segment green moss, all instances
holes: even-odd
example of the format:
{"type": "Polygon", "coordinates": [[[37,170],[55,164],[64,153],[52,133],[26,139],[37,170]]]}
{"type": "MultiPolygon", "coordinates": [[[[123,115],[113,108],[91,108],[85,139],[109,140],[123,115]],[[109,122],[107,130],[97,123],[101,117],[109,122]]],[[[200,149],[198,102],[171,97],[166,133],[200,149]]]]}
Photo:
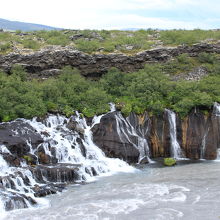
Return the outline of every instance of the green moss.
{"type": "Polygon", "coordinates": [[[164,158],[164,165],[167,166],[172,166],[176,165],[176,160],[173,158],[164,158]]]}
{"type": "Polygon", "coordinates": [[[24,155],[23,157],[26,161],[27,163],[31,163],[33,161],[32,157],[28,155],[24,155]]]}

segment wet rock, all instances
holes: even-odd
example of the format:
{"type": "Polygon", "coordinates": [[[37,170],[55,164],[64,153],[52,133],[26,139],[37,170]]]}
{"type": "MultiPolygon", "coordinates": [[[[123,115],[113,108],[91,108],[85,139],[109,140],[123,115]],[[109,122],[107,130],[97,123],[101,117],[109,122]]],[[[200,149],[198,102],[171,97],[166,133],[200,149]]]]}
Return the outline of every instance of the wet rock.
{"type": "Polygon", "coordinates": [[[66,184],[51,184],[44,186],[40,186],[38,185],[33,188],[34,192],[34,196],[37,197],[44,197],[51,194],[56,194],[58,192],[62,192],[63,189],[65,189],[66,184]]]}
{"type": "MultiPolygon", "coordinates": [[[[140,152],[139,151],[133,144],[128,141],[125,141],[121,140],[120,136],[121,135],[117,133],[117,124],[116,120],[115,115],[118,112],[112,112],[114,113],[109,113],[102,117],[99,124],[95,125],[92,130],[93,130],[93,141],[105,152],[106,156],[110,157],[119,158],[131,163],[137,163],[138,161],[139,156],[140,152]]],[[[132,138],[136,138],[133,136],[129,137],[132,138]]]]}
{"type": "Polygon", "coordinates": [[[84,129],[74,118],[73,116],[72,118],[70,118],[69,122],[68,122],[66,127],[71,130],[74,131],[75,131],[81,134],[84,134],[84,129]]]}
{"type": "Polygon", "coordinates": [[[149,160],[146,156],[140,160],[139,163],[140,164],[145,164],[149,163],[149,160]]]}
{"type": "Polygon", "coordinates": [[[36,203],[36,201],[32,198],[23,194],[19,193],[9,192],[7,193],[0,191],[1,199],[3,200],[6,212],[7,211],[8,211],[16,209],[27,208],[31,205],[35,205],[36,203]]]}
{"type": "Polygon", "coordinates": [[[44,141],[41,137],[29,124],[22,120],[17,120],[9,123],[1,123],[0,126],[0,145],[5,145],[10,152],[12,154],[21,158],[24,155],[28,154],[30,150],[30,144],[28,143],[31,143],[32,147],[35,148],[41,143],[44,141]]]}
{"type": "Polygon", "coordinates": [[[63,182],[67,183],[71,182],[73,183],[80,180],[80,177],[77,171],[78,171],[80,165],[66,164],[58,164],[51,166],[39,165],[31,169],[32,172],[35,177],[38,181],[39,182],[43,182],[46,180],[50,182],[63,182]]]}

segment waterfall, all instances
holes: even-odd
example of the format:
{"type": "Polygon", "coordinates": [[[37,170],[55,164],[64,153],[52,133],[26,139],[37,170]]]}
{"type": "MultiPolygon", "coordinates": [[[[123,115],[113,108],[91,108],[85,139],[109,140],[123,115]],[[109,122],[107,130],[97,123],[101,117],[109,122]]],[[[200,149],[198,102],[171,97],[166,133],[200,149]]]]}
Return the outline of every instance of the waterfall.
{"type": "MultiPolygon", "coordinates": [[[[219,127],[220,125],[220,104],[216,102],[215,101],[213,108],[213,113],[217,118],[219,127]]],[[[217,156],[216,160],[220,161],[220,148],[217,148],[217,156]]]]}
{"type": "Polygon", "coordinates": [[[206,147],[206,138],[208,134],[209,130],[209,128],[208,128],[204,135],[202,142],[202,146],[200,155],[200,159],[204,159],[205,155],[206,147]]]}
{"type": "MultiPolygon", "coordinates": [[[[102,116],[94,117],[91,127],[89,126],[84,117],[83,119],[77,111],[75,115],[69,118],[59,115],[49,115],[47,118],[40,122],[35,118],[31,120],[20,119],[21,123],[28,125],[40,135],[43,140],[44,141],[37,146],[33,146],[31,140],[27,139],[26,144],[30,149],[27,158],[32,157],[37,158],[35,167],[30,166],[26,160],[20,157],[20,166],[16,167],[10,166],[5,158],[9,155],[13,156],[6,146],[2,145],[0,147],[0,184],[2,184],[3,190],[0,189],[0,210],[4,208],[8,210],[20,208],[26,208],[42,201],[35,197],[37,192],[33,188],[46,189],[47,191],[47,184],[50,183],[52,178],[56,180],[54,188],[59,189],[60,183],[64,183],[70,181],[78,182],[91,181],[95,179],[95,176],[109,175],[118,172],[131,172],[135,170],[125,162],[121,160],[112,158],[107,158],[100,148],[93,143],[93,135],[91,129],[95,124],[99,123],[102,116]],[[41,157],[40,155],[49,160],[49,164],[41,165],[40,163],[41,157]],[[75,127],[72,129],[68,127],[69,123],[73,123],[75,127]]],[[[19,132],[26,135],[29,127],[23,126],[21,131],[14,130],[14,136],[19,138],[19,132]]]]}
{"type": "Polygon", "coordinates": [[[215,101],[213,108],[213,114],[216,116],[220,116],[220,104],[216,102],[215,101]]]}
{"type": "Polygon", "coordinates": [[[152,161],[150,158],[150,152],[147,140],[146,139],[142,133],[142,135],[138,135],[135,129],[131,124],[128,119],[126,119],[122,116],[120,112],[117,112],[115,116],[116,120],[117,132],[119,136],[119,137],[123,143],[129,143],[133,145],[134,147],[138,149],[140,153],[139,158],[139,164],[145,157],[150,164],[152,161]]]}
{"type": "Polygon", "coordinates": [[[114,103],[109,103],[110,107],[110,112],[112,112],[116,111],[116,108],[114,103]]]}
{"type": "Polygon", "coordinates": [[[171,142],[171,156],[175,158],[180,158],[184,155],[182,155],[182,151],[179,144],[177,140],[176,125],[176,114],[170,110],[166,109],[166,111],[168,115],[169,127],[171,142]]]}

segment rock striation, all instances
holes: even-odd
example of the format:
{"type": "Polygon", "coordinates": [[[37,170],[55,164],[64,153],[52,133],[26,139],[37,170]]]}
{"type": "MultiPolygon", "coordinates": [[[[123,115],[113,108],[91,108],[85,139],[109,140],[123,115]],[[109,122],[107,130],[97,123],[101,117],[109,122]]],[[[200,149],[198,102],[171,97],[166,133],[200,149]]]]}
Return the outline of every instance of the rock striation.
{"type": "Polygon", "coordinates": [[[143,68],[146,63],[159,62],[164,62],[169,60],[181,54],[186,53],[193,57],[202,52],[213,53],[220,53],[220,44],[219,42],[215,44],[202,43],[189,46],[168,47],[162,48],[153,49],[141,52],[135,55],[129,56],[122,54],[94,54],[90,55],[75,50],[69,47],[59,48],[52,48],[46,49],[32,53],[26,54],[13,53],[6,55],[0,55],[0,68],[9,73],[11,68],[13,64],[19,64],[25,67],[27,71],[31,76],[35,77],[46,78],[59,74],[59,70],[64,66],[69,65],[76,68],[80,70],[81,74],[87,77],[99,77],[103,74],[107,72],[110,68],[115,67],[125,72],[130,72],[138,70],[143,68]]]}
{"type": "MultiPolygon", "coordinates": [[[[155,116],[149,117],[147,113],[141,116],[131,113],[129,117],[125,119],[128,123],[119,123],[123,127],[119,132],[117,128],[117,112],[106,114],[97,125],[93,128],[94,142],[110,157],[118,157],[131,163],[135,163],[139,162],[140,152],[140,144],[136,135],[137,134],[146,139],[148,151],[145,147],[146,156],[150,157],[151,159],[161,157],[167,158],[168,157],[173,157],[172,140],[171,133],[171,129],[167,111],[166,110],[162,116],[155,116]],[[133,132],[129,132],[128,125],[132,126],[133,132]],[[120,138],[120,136],[126,136],[126,139],[120,138]]],[[[182,151],[182,156],[191,159],[205,159],[212,160],[217,158],[217,151],[220,147],[220,117],[214,111],[206,115],[200,111],[194,109],[186,118],[182,119],[176,114],[176,139],[182,151]]]]}

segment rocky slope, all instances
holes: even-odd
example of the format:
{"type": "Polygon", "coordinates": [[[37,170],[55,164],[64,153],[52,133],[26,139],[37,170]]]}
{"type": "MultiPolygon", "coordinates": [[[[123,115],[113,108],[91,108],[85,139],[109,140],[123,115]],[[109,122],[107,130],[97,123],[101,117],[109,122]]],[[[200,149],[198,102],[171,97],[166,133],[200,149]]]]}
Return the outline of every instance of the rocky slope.
{"type": "Polygon", "coordinates": [[[66,65],[71,65],[69,66],[75,67],[80,70],[81,74],[87,77],[99,77],[112,67],[115,67],[123,71],[127,72],[131,72],[143,68],[146,63],[159,62],[164,62],[169,60],[181,54],[186,53],[193,57],[197,55],[202,52],[213,53],[220,53],[220,43],[213,44],[202,43],[189,46],[182,46],[170,48],[163,48],[155,49],[144,51],[132,56],[129,56],[121,54],[97,54],[89,55],[72,49],[67,47],[56,49],[53,48],[32,53],[26,54],[13,53],[6,55],[0,55],[0,68],[9,73],[13,64],[19,64],[25,67],[28,73],[35,77],[46,78],[58,74],[60,69],[66,65]]]}

